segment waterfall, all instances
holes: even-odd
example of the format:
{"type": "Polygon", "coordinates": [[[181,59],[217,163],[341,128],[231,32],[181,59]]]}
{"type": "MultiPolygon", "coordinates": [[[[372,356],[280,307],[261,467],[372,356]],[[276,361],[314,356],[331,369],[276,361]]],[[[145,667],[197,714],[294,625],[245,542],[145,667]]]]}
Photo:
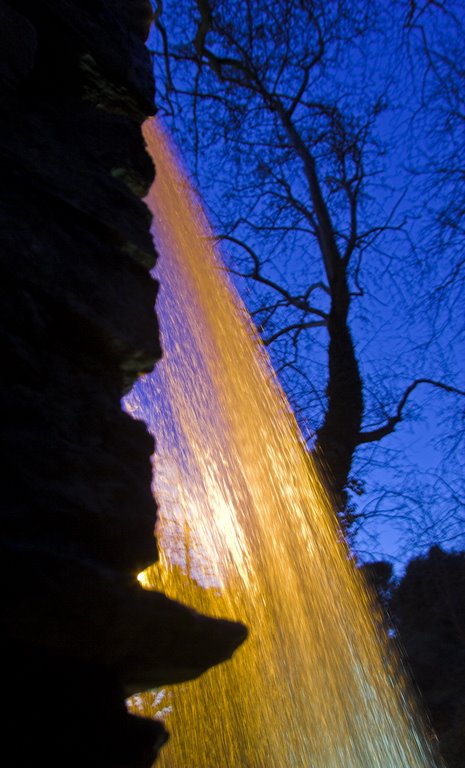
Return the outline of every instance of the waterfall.
{"type": "Polygon", "coordinates": [[[432,738],[419,715],[395,648],[381,628],[381,616],[347,550],[325,489],[313,467],[295,419],[253,325],[221,262],[208,221],[170,142],[157,119],[145,125],[145,138],[156,165],[157,177],[147,200],[153,214],[153,235],[160,256],[154,273],[161,285],[157,303],[164,353],[153,374],[141,378],[124,402],[128,411],[146,423],[155,436],[154,489],[160,507],[156,533],[161,553],[160,562],[140,575],[144,587],[159,589],[205,613],[244,621],[251,635],[231,660],[210,670],[196,681],[135,695],[127,704],[133,711],[163,719],[172,735],[157,764],[162,768],[414,768],[441,765],[433,755],[432,738]]]}

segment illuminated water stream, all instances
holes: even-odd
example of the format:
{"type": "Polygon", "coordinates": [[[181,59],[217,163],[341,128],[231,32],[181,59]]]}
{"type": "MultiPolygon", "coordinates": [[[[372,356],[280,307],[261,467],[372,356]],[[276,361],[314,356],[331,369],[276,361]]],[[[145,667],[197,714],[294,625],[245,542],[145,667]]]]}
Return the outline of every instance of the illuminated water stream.
{"type": "Polygon", "coordinates": [[[153,374],[143,378],[126,399],[126,409],[146,422],[158,441],[154,464],[154,490],[161,506],[157,534],[162,556],[159,564],[144,574],[144,586],[159,588],[209,614],[242,620],[250,629],[250,636],[231,661],[212,669],[196,681],[132,697],[131,709],[163,718],[172,736],[157,764],[162,768],[409,768],[440,766],[432,755],[426,733],[414,710],[395,657],[379,634],[377,613],[341,542],[327,497],[308,460],[297,425],[251,322],[214,251],[209,225],[161,128],[156,122],[146,125],[146,138],[158,172],[149,200],[154,216],[154,239],[160,255],[155,274],[162,284],[157,306],[165,355],[153,374]]]}

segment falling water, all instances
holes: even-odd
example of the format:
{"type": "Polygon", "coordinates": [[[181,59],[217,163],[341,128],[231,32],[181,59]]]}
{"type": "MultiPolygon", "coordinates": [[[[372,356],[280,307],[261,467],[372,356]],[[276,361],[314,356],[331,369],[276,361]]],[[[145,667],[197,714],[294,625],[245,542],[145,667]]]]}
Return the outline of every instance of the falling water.
{"type": "Polygon", "coordinates": [[[157,765],[170,768],[415,768],[437,766],[424,725],[418,717],[401,670],[380,628],[380,617],[344,546],[323,486],[313,468],[292,413],[250,319],[226,275],[215,249],[209,224],[159,123],[151,121],[144,130],[158,172],[148,200],[154,217],[154,239],[160,255],[156,271],[161,287],[157,308],[161,323],[164,357],[152,374],[141,379],[126,400],[126,409],[145,421],[157,440],[154,462],[154,488],[160,507],[157,535],[161,552],[160,562],[142,575],[144,586],[162,590],[206,613],[241,620],[248,626],[251,635],[230,661],[212,669],[195,681],[131,697],[129,708],[164,720],[172,735],[157,765]]]}

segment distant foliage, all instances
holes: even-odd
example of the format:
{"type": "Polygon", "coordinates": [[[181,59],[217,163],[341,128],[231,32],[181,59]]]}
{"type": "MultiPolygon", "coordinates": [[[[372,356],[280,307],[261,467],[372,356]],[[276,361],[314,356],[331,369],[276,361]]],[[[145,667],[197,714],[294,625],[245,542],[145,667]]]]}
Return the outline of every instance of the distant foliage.
{"type": "Polygon", "coordinates": [[[439,740],[441,752],[449,768],[464,768],[465,764],[465,552],[446,552],[438,546],[433,546],[426,556],[414,559],[408,565],[404,575],[398,580],[394,579],[392,566],[386,562],[373,562],[362,567],[370,584],[375,588],[386,611],[387,625],[398,640],[403,651],[415,685],[418,689],[420,702],[439,740]]]}

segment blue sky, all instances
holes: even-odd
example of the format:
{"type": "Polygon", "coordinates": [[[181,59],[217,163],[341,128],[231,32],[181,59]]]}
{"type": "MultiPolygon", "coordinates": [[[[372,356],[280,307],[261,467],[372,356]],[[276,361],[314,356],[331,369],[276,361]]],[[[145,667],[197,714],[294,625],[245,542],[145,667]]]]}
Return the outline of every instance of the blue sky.
{"type": "MultiPolygon", "coordinates": [[[[352,327],[366,387],[365,396],[373,419],[383,420],[412,379],[421,376],[443,380],[463,389],[463,311],[450,293],[433,294],[457,259],[456,244],[448,242],[438,249],[431,223],[442,207],[447,188],[435,186],[432,176],[428,192],[428,173],[412,175],[411,168],[427,172],[429,159],[438,155],[437,148],[453,148],[458,136],[440,121],[444,101],[434,101],[435,72],[426,72],[420,49],[425,36],[438,48],[449,40],[455,45],[455,22],[433,8],[422,14],[410,36],[401,26],[375,32],[345,47],[337,65],[321,76],[320,92],[331,89],[339,93],[339,105],[356,111],[377,94],[383,95],[383,107],[373,125],[368,169],[377,173],[368,179],[365,206],[367,220],[392,224],[366,255],[360,277],[366,296],[353,302],[352,327]]],[[[402,565],[407,555],[422,551],[437,540],[455,548],[465,546],[465,516],[460,499],[460,465],[464,454],[452,449],[456,427],[460,425],[461,404],[453,397],[422,385],[408,402],[408,418],[382,445],[359,448],[353,474],[364,481],[366,489],[358,501],[361,510],[378,513],[361,527],[356,546],[363,556],[386,556],[402,565]]],[[[172,96],[178,110],[174,118],[167,115],[163,92],[165,75],[162,57],[155,57],[156,77],[161,118],[173,132],[216,231],[223,232],[227,221],[253,209],[254,214],[263,213],[246,183],[260,166],[247,164],[250,158],[219,138],[213,118],[212,104],[197,104],[200,133],[200,149],[196,155],[190,99],[172,96]],[[241,191],[230,184],[236,175],[245,182],[241,191]]],[[[285,245],[280,259],[270,258],[267,274],[290,284],[297,280],[318,279],[318,262],[306,262],[306,244],[297,237],[285,245]]],[[[308,356],[307,376],[320,393],[324,388],[326,359],[322,331],[313,331],[302,348],[308,356]]],[[[321,410],[315,397],[310,404],[304,389],[297,393],[298,381],[288,376],[282,380],[307,434],[317,425],[321,410]]],[[[190,21],[186,3],[166,2],[165,23],[175,47],[190,21]]],[[[249,281],[236,281],[248,309],[255,310],[260,298],[249,281]]],[[[237,251],[230,247],[222,247],[226,264],[237,264],[237,251]]],[[[398,21],[406,9],[402,3],[388,4],[398,21]]],[[[298,191],[299,181],[291,167],[282,169],[298,191]]],[[[282,357],[282,349],[269,349],[277,367],[282,357]]],[[[250,242],[258,249],[269,247],[259,236],[250,242]]],[[[155,33],[148,46],[159,47],[160,39],[155,33]]],[[[190,72],[185,67],[181,73],[185,87],[190,72]]],[[[459,9],[460,3],[450,3],[451,11],[459,9]]]]}

